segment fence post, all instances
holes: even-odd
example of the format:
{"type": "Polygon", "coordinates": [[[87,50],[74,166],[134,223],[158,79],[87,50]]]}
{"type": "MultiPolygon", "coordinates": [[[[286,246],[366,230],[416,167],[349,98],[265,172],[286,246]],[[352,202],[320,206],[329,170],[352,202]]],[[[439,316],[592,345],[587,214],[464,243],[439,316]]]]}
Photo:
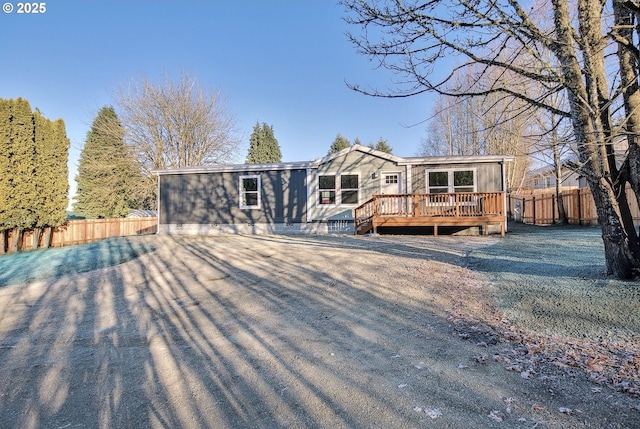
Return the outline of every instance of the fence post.
{"type": "Polygon", "coordinates": [[[533,213],[533,225],[536,225],[536,208],[535,199],[535,195],[532,195],[533,213]]]}
{"type": "Polygon", "coordinates": [[[581,196],[582,192],[580,188],[577,193],[577,197],[578,215],[578,225],[582,225],[582,211],[581,196]]]}

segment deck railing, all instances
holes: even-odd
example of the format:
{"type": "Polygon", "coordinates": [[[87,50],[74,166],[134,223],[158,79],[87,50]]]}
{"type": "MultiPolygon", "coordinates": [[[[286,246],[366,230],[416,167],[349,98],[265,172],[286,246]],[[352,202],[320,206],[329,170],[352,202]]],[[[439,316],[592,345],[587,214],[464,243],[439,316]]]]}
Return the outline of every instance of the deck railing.
{"type": "Polygon", "coordinates": [[[458,218],[463,224],[465,219],[492,217],[504,217],[504,192],[481,192],[479,193],[447,193],[425,194],[393,194],[375,195],[366,202],[355,209],[354,217],[356,231],[361,226],[367,224],[373,224],[376,218],[386,218],[390,217],[399,218],[446,218],[452,220],[458,218]]]}

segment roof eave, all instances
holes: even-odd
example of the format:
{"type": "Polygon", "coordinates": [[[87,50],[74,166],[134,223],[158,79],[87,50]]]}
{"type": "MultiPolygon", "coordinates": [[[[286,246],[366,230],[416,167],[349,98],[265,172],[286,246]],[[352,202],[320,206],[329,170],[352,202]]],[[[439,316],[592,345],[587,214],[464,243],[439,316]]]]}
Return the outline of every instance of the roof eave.
{"type": "Polygon", "coordinates": [[[152,174],[160,176],[161,175],[193,174],[204,173],[239,172],[275,171],[292,170],[303,170],[310,167],[311,163],[309,162],[290,162],[286,163],[274,163],[252,164],[222,164],[207,166],[199,166],[157,170],[152,171],[152,174]]]}
{"type": "Polygon", "coordinates": [[[507,155],[474,155],[470,156],[444,156],[422,157],[418,157],[404,158],[398,161],[398,165],[412,165],[435,164],[453,164],[476,163],[508,162],[512,162],[515,160],[515,156],[507,155]]]}

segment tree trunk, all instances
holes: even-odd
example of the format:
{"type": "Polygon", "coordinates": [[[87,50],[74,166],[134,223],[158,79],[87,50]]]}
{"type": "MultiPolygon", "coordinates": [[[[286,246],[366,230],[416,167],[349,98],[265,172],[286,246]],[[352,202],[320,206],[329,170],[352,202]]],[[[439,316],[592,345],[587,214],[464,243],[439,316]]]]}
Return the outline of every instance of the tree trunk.
{"type": "Polygon", "coordinates": [[[44,249],[48,249],[51,245],[52,236],[54,228],[52,227],[46,227],[44,231],[43,244],[42,248],[43,247],[44,249]]]}
{"type": "Polygon", "coordinates": [[[8,232],[7,230],[4,230],[0,231],[0,254],[4,254],[7,252],[8,236],[8,232]]]}
{"type": "Polygon", "coordinates": [[[21,251],[22,244],[23,230],[17,227],[13,229],[12,236],[10,252],[17,253],[20,249],[21,251]]]}
{"type": "MultiPolygon", "coordinates": [[[[623,99],[626,117],[626,134],[628,146],[627,158],[624,163],[626,168],[623,172],[624,179],[628,181],[635,194],[636,200],[640,206],[640,147],[638,143],[638,137],[640,133],[640,87],[638,80],[636,49],[634,41],[634,31],[637,27],[638,12],[630,10],[622,0],[612,0],[613,8],[616,26],[615,38],[618,43],[618,57],[620,68],[620,78],[623,91],[623,99]]],[[[640,235],[633,226],[636,236],[640,235]]],[[[640,243],[636,243],[636,249],[640,247],[640,243]]],[[[640,258],[636,252],[636,259],[640,258]]]]}
{"type": "Polygon", "coordinates": [[[32,231],[32,250],[34,250],[38,249],[39,245],[42,228],[38,227],[34,227],[32,231]]]}
{"type": "Polygon", "coordinates": [[[608,274],[612,274],[621,279],[629,279],[633,277],[634,262],[634,258],[630,248],[628,236],[623,225],[619,207],[612,188],[603,180],[598,183],[590,182],[591,191],[597,209],[598,219],[602,232],[602,237],[604,245],[606,265],[608,274]]]}
{"type": "MultiPolygon", "coordinates": [[[[556,182],[555,186],[556,198],[558,213],[558,223],[563,224],[567,223],[567,217],[564,205],[562,194],[562,182],[563,178],[562,169],[562,164],[558,147],[557,138],[553,145],[554,163],[556,171],[556,182]]],[[[556,134],[554,130],[554,136],[556,134]]]]}

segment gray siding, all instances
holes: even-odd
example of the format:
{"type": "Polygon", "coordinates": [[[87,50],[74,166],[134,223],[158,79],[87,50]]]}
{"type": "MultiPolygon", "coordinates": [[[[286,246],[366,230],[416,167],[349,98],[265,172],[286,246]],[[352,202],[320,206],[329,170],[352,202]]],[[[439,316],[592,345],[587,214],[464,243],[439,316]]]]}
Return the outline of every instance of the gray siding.
{"type": "Polygon", "coordinates": [[[425,171],[433,169],[475,169],[477,182],[476,187],[477,192],[498,192],[503,191],[502,163],[479,163],[457,164],[424,164],[412,166],[412,187],[413,193],[426,193],[426,178],[425,171]]]}
{"type": "Polygon", "coordinates": [[[250,223],[297,223],[304,222],[306,218],[306,170],[283,170],[279,171],[206,173],[160,175],[159,180],[160,212],[159,224],[227,224],[250,223]],[[246,175],[258,175],[261,179],[261,207],[257,209],[240,209],[239,200],[239,178],[246,175]]]}
{"type": "Polygon", "coordinates": [[[404,177],[404,167],[397,167],[395,163],[380,157],[359,151],[353,151],[322,164],[314,172],[310,180],[309,209],[312,220],[335,219],[353,220],[353,210],[359,205],[370,199],[373,194],[380,192],[380,172],[387,170],[401,171],[404,177]],[[320,205],[318,201],[318,175],[336,175],[338,174],[357,174],[359,178],[359,200],[357,204],[320,205]]]}

